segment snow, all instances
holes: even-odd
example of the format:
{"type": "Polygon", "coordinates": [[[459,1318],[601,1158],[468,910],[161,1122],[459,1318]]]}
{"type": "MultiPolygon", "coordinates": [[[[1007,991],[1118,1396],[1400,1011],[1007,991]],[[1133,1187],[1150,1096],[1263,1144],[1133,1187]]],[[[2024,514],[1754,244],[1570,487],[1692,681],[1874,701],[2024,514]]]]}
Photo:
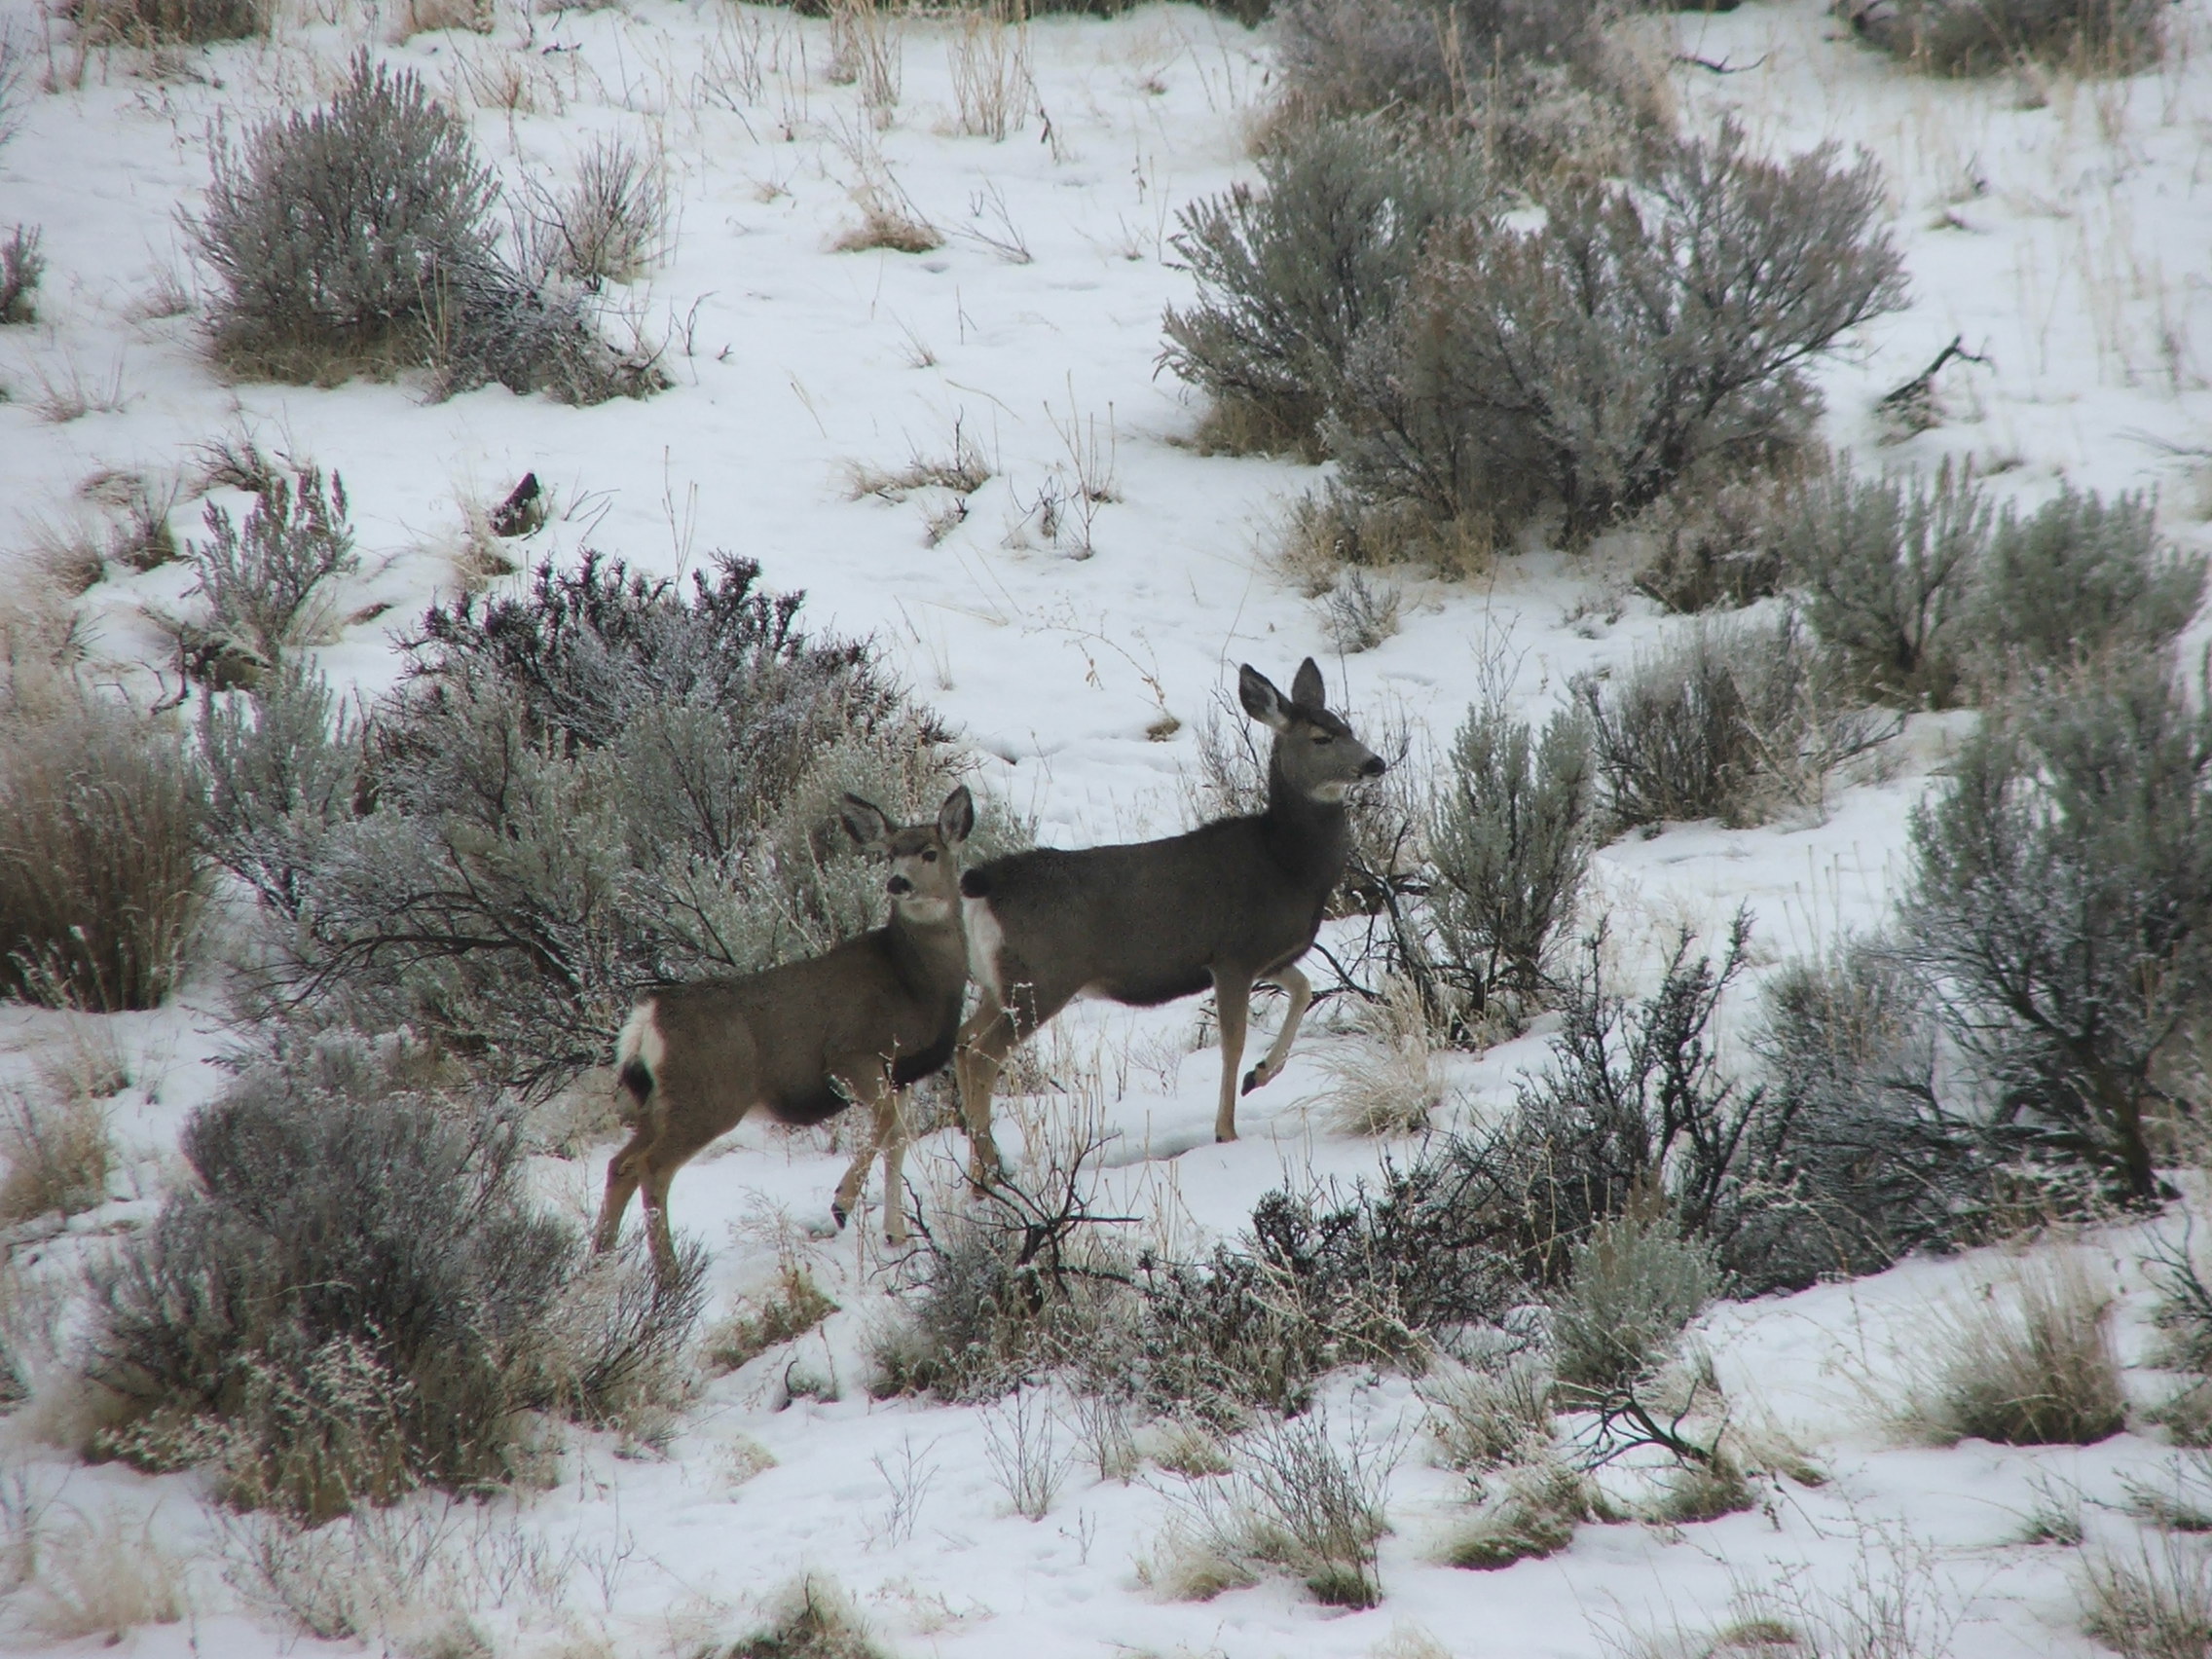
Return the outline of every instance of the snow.
{"type": "MultiPolygon", "coordinates": [[[[343,473],[365,558],[339,612],[387,607],[317,654],[336,682],[373,697],[396,673],[390,631],[456,587],[464,518],[535,470],[558,512],[527,556],[568,562],[587,545],[670,575],[721,548],[760,560],[771,586],[805,588],[810,626],[875,637],[1049,843],[1078,845],[1178,828],[1197,730],[1243,660],[1281,680],[1314,652],[1346,708],[1395,712],[1441,744],[1490,673],[1540,717],[1579,672],[1621,664],[1682,626],[1627,592],[1630,549],[1517,555],[1469,584],[1408,583],[1404,629],[1373,652],[1335,660],[1317,613],[1268,568],[1269,529],[1316,473],[1284,461],[1199,456],[1195,402],[1157,364],[1161,308],[1191,294],[1166,243],[1178,207],[1247,175],[1246,127],[1270,89],[1265,38],[1188,6],[1031,24],[1029,56],[1045,111],[1000,143],[954,133],[947,21],[903,22],[903,97],[879,132],[852,88],[828,85],[829,24],[708,0],[529,15],[501,8],[492,35],[425,34],[397,45],[372,7],[289,10],[272,42],[179,54],[162,74],[131,53],[92,54],[78,85],[38,92],[50,63],[71,78],[67,25],[0,0],[30,59],[23,132],[0,153],[0,225],[42,225],[50,266],[37,325],[0,336],[0,548],[89,516],[78,483],[102,468],[178,474],[196,446],[233,429],[343,473]],[[660,146],[682,206],[674,255],[623,299],[677,381],[657,398],[576,410],[493,388],[432,404],[412,385],[223,385],[196,347],[194,317],[150,315],[157,284],[193,279],[180,223],[202,201],[213,134],[322,94],[361,40],[454,97],[505,179],[557,178],[596,133],[660,146]],[[946,498],[848,499],[848,470],[949,454],[957,432],[991,463],[965,520],[931,547],[922,517],[946,498]],[[927,255],[831,251],[874,156],[947,241],[927,255]],[[1087,557],[1018,530],[1040,489],[1110,470],[1087,557]],[[471,93],[510,71],[529,88],[515,110],[471,93]],[[63,422],[40,410],[77,388],[96,407],[63,422]],[[764,71],[757,97],[736,90],[748,41],[764,71]]],[[[1700,1331],[1738,1408],[1767,1412],[1832,1478],[1700,1527],[1587,1526],[1564,1555],[1484,1574],[1434,1565],[1463,1485],[1429,1462],[1405,1381],[1346,1375],[1329,1390],[1332,1420],[1404,1438],[1376,1610],[1331,1611],[1280,1579],[1198,1604],[1161,1601],[1137,1576],[1184,1498],[1165,1472],[1100,1484],[1079,1465],[1042,1523],[1010,1516],[986,1456],[989,1411],[866,1398],[860,1351],[890,1301],[872,1224],[818,1237],[841,1159],[827,1139],[743,1125],[676,1183],[676,1223],[713,1246],[716,1306],[764,1282],[789,1238],[842,1309],[822,1331],[706,1385],[661,1453],[575,1433],[549,1487],[454,1510],[403,1505],[499,1654],[684,1654],[738,1639],[794,1574],[827,1572],[853,1593],[890,1652],[979,1659],[1069,1654],[1367,1655],[1597,1655],[1645,1633],[1709,1629],[1747,1587],[1917,1575],[1961,1659],[2086,1653],[2069,1551],[2015,1542],[2040,1491],[2080,1489],[2092,1539],[2128,1541],[2121,1477],[2157,1480],[2173,1454],[2133,1432],[2085,1450],[1902,1446],[1884,1420],[1932,1321],[2004,1272],[2002,1252],[1908,1263],[1875,1278],[1714,1310],[1700,1331]],[[910,1531],[893,1518],[897,1471],[927,1472],[910,1531]],[[743,1436],[777,1461],[741,1485],[726,1472],[743,1436]]],[[[2176,5],[2166,63],[2116,84],[1924,81],[1853,45],[1814,0],[1650,21],[1687,123],[1736,116],[1765,150],[1862,145],[1882,163],[1914,298],[1821,367],[1828,441],[1879,465],[1972,456],[2006,496],[2033,505],[2059,486],[2158,490],[2168,535],[2210,547],[2212,5],[2176,5]],[[1888,445],[1872,405],[1957,336],[1987,364],[1945,371],[1940,425],[1888,445]]],[[[1378,1147],[1328,1132],[1311,1112],[1327,1032],[1312,1027],[1284,1079],[1242,1102],[1243,1141],[1211,1142],[1216,1065],[1190,1003],[1144,1014],[1085,1005],[1059,1022],[1053,1069],[1088,1072],[1109,1130],[1107,1194],[1192,1242],[1234,1232],[1272,1186],[1372,1171],[1378,1147]]],[[[1923,717],[1898,744],[1892,776],[1837,793],[1825,814],[1748,830],[1688,824],[1603,850],[1591,894],[1633,970],[1688,922],[1712,938],[1749,903],[1761,969],[1877,924],[1899,883],[1907,816],[1961,725],[1923,717]]],[[[319,1652],[224,1578],[238,1530],[193,1480],[72,1462],[18,1413],[5,1456],[50,1516],[118,1514],[185,1567],[190,1617],[128,1632],[119,1650],[142,1655],[319,1652]]],[[[113,1203],[18,1250],[18,1264],[62,1279],[158,1205],[185,1116],[220,1087],[225,1012],[205,983],[164,1012],[92,1022],[129,1060],[113,1203]]],[[[185,603],[175,567],[104,581],[81,605],[99,674],[151,695],[167,653],[145,612],[185,603]]],[[[1452,1064],[1456,1114],[1493,1112],[1545,1054],[1540,1032],[1452,1064]]],[[[0,1082],[84,1039],[72,1017],[0,1007],[0,1082]]],[[[2125,1284],[2129,1359],[2145,1362],[2138,1233],[2084,1237],[2125,1284]]],[[[585,1212],[601,1173],[592,1158],[540,1170],[547,1194],[585,1212]]],[[[947,1134],[917,1147],[908,1169],[940,1180],[963,1149],[947,1134]]],[[[1001,1103],[1002,1142],[1020,1151],[1044,1105],[1001,1103]]]]}

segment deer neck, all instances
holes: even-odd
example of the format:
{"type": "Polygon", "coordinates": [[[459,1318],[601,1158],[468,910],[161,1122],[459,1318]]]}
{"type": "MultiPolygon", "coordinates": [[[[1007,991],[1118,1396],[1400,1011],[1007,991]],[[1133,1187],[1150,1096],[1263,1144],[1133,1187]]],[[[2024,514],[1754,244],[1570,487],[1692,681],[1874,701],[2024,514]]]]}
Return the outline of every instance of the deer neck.
{"type": "Polygon", "coordinates": [[[1289,870],[1324,889],[1333,887],[1342,874],[1349,850],[1348,813],[1345,802],[1318,801],[1290,785],[1283,774],[1278,754],[1271,754],[1268,807],[1262,817],[1263,834],[1272,854],[1289,870]]]}
{"type": "Polygon", "coordinates": [[[968,969],[964,935],[956,901],[941,921],[911,920],[895,903],[886,931],[894,961],[902,977],[917,994],[929,994],[965,986],[968,969]]]}

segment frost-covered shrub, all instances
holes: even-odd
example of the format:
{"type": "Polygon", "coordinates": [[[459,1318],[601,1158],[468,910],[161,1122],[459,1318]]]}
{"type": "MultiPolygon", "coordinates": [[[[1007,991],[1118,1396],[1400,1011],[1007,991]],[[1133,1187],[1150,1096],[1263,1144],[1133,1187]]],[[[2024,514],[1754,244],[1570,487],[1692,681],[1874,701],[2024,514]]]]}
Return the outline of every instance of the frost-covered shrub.
{"type": "Polygon", "coordinates": [[[1970,622],[1973,586],[1991,531],[1993,507],[1970,467],[1954,468],[1947,460],[1933,480],[1922,476],[1860,478],[1843,466],[1794,492],[1784,521],[1784,553],[1793,582],[1801,589],[1807,620],[1849,685],[1861,695],[1906,708],[1945,707],[1955,699],[1973,640],[1970,622]]]}
{"type": "Polygon", "coordinates": [[[2171,1074],[2212,990],[2212,707],[2177,682],[2170,658],[2120,659],[2045,681],[2017,705],[1993,711],[1957,758],[1949,781],[1912,816],[1913,872],[1899,932],[1902,949],[1943,983],[1946,1023],[1989,1088],[1996,1117],[2060,1158],[2084,1163],[2137,1200],[2158,1192],[2146,1122],[2173,1103],[2171,1074]]]}
{"type": "Polygon", "coordinates": [[[17,224],[4,243],[0,241],[0,326],[26,324],[37,319],[34,298],[47,266],[40,249],[41,230],[17,224]]]}
{"type": "Polygon", "coordinates": [[[1546,218],[1540,228],[1468,214],[1432,234],[1391,328],[1365,330],[1346,366],[1344,409],[1326,432],[1350,490],[1373,501],[1407,501],[1440,522],[1476,518],[1507,533],[1555,505],[1573,542],[1656,500],[1690,468],[1763,461],[1803,442],[1818,401],[1803,367],[1850,329],[1902,302],[1901,257],[1878,225],[1882,188],[1870,159],[1843,166],[1831,145],[1778,163],[1757,158],[1732,124],[1714,140],[1674,144],[1636,186],[1568,172],[1531,187],[1546,218]]]}
{"type": "Polygon", "coordinates": [[[445,1093],[424,1054],[350,1037],[318,1043],[285,1042],[188,1122],[181,1146],[195,1177],[95,1274],[86,1373],[117,1408],[100,1446],[154,1467],[214,1460],[232,1499],[323,1518],[429,1483],[463,1490],[513,1478],[532,1411],[604,1421],[679,1353],[698,1310],[703,1258],[692,1252],[673,1278],[658,1282],[642,1257],[592,1257],[578,1230],[534,1206],[525,1192],[522,1140],[513,1114],[445,1093]]]}
{"type": "MultiPolygon", "coordinates": [[[[589,555],[575,571],[544,570],[523,597],[434,608],[406,648],[407,677],[355,735],[335,727],[329,694],[292,675],[264,687],[252,708],[209,717],[206,747],[217,799],[215,857],[255,887],[289,926],[271,931],[270,986],[386,1029],[403,1022],[458,1051],[486,1075],[545,1091],[603,1059],[639,983],[756,969],[821,949],[881,920],[881,880],[834,828],[831,803],[853,789],[901,815],[943,794],[957,761],[926,716],[895,693],[863,645],[810,640],[796,629],[797,597],[758,592],[756,565],[722,557],[684,593],[589,555]]],[[[1010,844],[1011,826],[986,810],[983,855],[1010,844]]]]}
{"type": "Polygon", "coordinates": [[[133,45],[193,45],[252,38],[268,33],[271,12],[268,0],[79,0],[61,9],[74,17],[89,38],[133,45]]]}
{"type": "Polygon", "coordinates": [[[1534,1008],[1551,984],[1552,956],[1573,914],[1588,863],[1595,783],[1589,720],[1576,709],[1553,716],[1540,737],[1493,700],[1471,710],[1453,741],[1448,772],[1435,789],[1426,826],[1425,848],[1430,867],[1428,908],[1435,931],[1436,973],[1479,1013],[1495,1013],[1514,1024],[1534,1008]]]}
{"type": "Polygon", "coordinates": [[[1377,1571],[1377,1542],[1390,1530],[1384,1513],[1392,1459],[1387,1451],[1357,1440],[1340,1448],[1323,1412],[1316,1411],[1267,1424],[1241,1445],[1238,1466],[1227,1490],[1197,1489],[1193,1495],[1210,1550],[1234,1564],[1265,1564],[1296,1575],[1323,1604],[1359,1608],[1374,1606],[1382,1598],[1377,1571]]]}
{"type": "Polygon", "coordinates": [[[205,207],[193,227],[196,243],[224,285],[211,310],[218,353],[236,368],[308,381],[370,366],[399,366],[428,361],[458,267],[493,256],[493,235],[487,220],[498,189],[461,120],[434,102],[412,71],[393,73],[362,53],[330,104],[310,113],[290,113],[253,129],[237,148],[218,147],[205,207]]]}
{"type": "Polygon", "coordinates": [[[1339,403],[1342,377],[1355,339],[1392,316],[1434,224],[1481,208],[1493,192],[1484,171],[1461,144],[1414,142],[1379,120],[1332,120],[1295,129],[1259,163],[1260,180],[1184,208],[1173,246],[1197,277],[1199,298],[1188,311],[1166,310],[1161,362],[1215,400],[1209,432],[1224,448],[1314,448],[1319,424],[1339,403]]]}
{"type": "Polygon", "coordinates": [[[187,557],[198,578],[193,591],[206,603],[207,620],[178,625],[187,664],[199,677],[216,683],[247,681],[287,659],[328,626],[331,603],[324,584],[358,569],[343,482],[334,473],[326,490],[320,470],[309,466],[288,479],[273,477],[240,523],[220,505],[210,503],[204,511],[208,539],[191,544],[187,557]]]}
{"type": "Polygon", "coordinates": [[[203,900],[204,866],[197,843],[206,796],[203,777],[173,730],[76,686],[62,685],[49,697],[11,695],[0,706],[0,996],[111,1012],[157,1007],[171,992],[186,965],[186,947],[203,900]]]}
{"type": "Polygon", "coordinates": [[[1720,608],[1742,608],[1782,592],[1785,580],[1776,486],[1770,479],[1735,479],[1702,490],[1691,482],[1659,502],[1638,525],[1657,542],[1654,558],[1636,577],[1637,588],[1671,612],[1693,613],[1720,608]]]}
{"type": "Polygon", "coordinates": [[[1610,819],[1619,828],[1711,817],[1736,827],[1755,823],[1785,808],[1819,809],[1830,775],[1888,737],[1893,727],[1862,712],[1842,707],[1793,614],[1770,623],[1704,622],[1676,646],[1641,660],[1617,680],[1581,679],[1575,686],[1590,719],[1593,747],[1610,819]]]}
{"type": "Polygon", "coordinates": [[[2164,0],[1838,0],[1835,8],[1863,39],[1924,72],[1948,76],[1985,75],[2031,61],[2083,74],[2128,74],[2157,63],[2164,51],[2164,0]]]}
{"type": "Polygon", "coordinates": [[[1551,1296],[1552,1359],[1558,1381],[1571,1397],[1599,1398],[1633,1386],[1663,1360],[1684,1328],[1714,1299],[1720,1277],[1709,1246],[1680,1237],[1660,1206],[1645,1205],[1597,1225],[1569,1249],[1567,1282],[1551,1296]]]}
{"type": "Polygon", "coordinates": [[[606,281],[628,281],[658,262],[667,247],[670,194],[659,157],[618,138],[601,138],[582,156],[572,184],[560,192],[540,191],[523,210],[521,228],[525,270],[543,276],[557,276],[595,289],[606,281]]]}
{"type": "Polygon", "coordinates": [[[2205,592],[2206,559],[2163,549],[2157,534],[2153,501],[2142,494],[2123,494],[2110,500],[2069,488],[2040,509],[2023,517],[2009,509],[1998,518],[1975,584],[1971,625],[1976,680],[1991,685],[2009,673],[2062,667],[2108,653],[2146,657],[2158,655],[2190,623],[2205,592]]]}
{"type": "Polygon", "coordinates": [[[1877,1272],[1912,1249],[1970,1242],[1985,1232],[2003,1151],[2002,1138],[1949,1103],[1937,1086],[1938,1014],[1934,987],[1889,945],[1858,940],[1825,959],[1791,963],[1768,980],[1753,1045],[1764,1064],[1766,1100],[1750,1126],[1748,1156],[1759,1200],[1737,1205],[1720,1256],[1736,1282],[1753,1292],[1805,1286],[1824,1274],[1877,1272]]]}
{"type": "Polygon", "coordinates": [[[574,403],[646,393],[663,383],[649,359],[620,355],[600,337],[578,292],[525,276],[501,256],[489,215],[499,190],[460,119],[434,101],[412,70],[393,74],[363,52],[330,103],[310,113],[291,113],[252,129],[237,148],[218,147],[205,207],[191,227],[195,243],[223,285],[210,310],[216,354],[234,371],[318,384],[356,373],[426,368],[446,392],[497,381],[521,393],[539,389],[574,403]]]}

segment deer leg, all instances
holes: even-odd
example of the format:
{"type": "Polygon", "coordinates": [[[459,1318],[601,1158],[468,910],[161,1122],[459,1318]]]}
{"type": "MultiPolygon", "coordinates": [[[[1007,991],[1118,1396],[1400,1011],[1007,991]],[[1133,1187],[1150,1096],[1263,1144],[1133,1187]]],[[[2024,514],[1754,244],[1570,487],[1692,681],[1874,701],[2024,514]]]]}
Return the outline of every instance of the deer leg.
{"type": "Polygon", "coordinates": [[[880,1114],[871,1114],[869,1125],[864,1132],[854,1157],[832,1195],[831,1213],[836,1226],[841,1232],[858,1203],[865,1185],[866,1177],[879,1147],[882,1129],[880,1114]]]}
{"type": "MultiPolygon", "coordinates": [[[[894,1157],[903,1153],[901,1108],[903,1091],[898,1088],[879,1060],[873,1060],[832,1070],[831,1077],[843,1092],[867,1114],[867,1126],[856,1155],[832,1198],[832,1213],[841,1229],[858,1202],[876,1154],[881,1150],[886,1158],[887,1181],[893,1177],[894,1157]]],[[[894,1243],[904,1240],[904,1218],[900,1195],[894,1184],[887,1193],[887,1235],[894,1243]]]]}
{"type": "Polygon", "coordinates": [[[673,1279],[676,1267],[676,1254],[668,1214],[668,1190],[681,1160],[647,1166],[643,1173],[643,1196],[647,1235],[657,1277],[664,1281],[673,1279]]]}
{"type": "Polygon", "coordinates": [[[1237,1137],[1235,1119],[1237,1077],[1246,1036],[1251,980],[1243,975],[1214,970],[1217,1020],[1220,1035],[1222,1072],[1216,1124],[1216,1141],[1235,1141],[1237,1137]]]}
{"type": "Polygon", "coordinates": [[[594,1239],[594,1252],[609,1251],[618,1240],[621,1223],[631,1198],[639,1186],[647,1137],[642,1129],[634,1133],[629,1143],[612,1157],[608,1167],[605,1197],[594,1239]]]}
{"type": "Polygon", "coordinates": [[[1289,1005],[1278,1032],[1266,1056],[1244,1075],[1242,1092],[1247,1093],[1279,1076],[1284,1067],[1304,1015],[1311,1002],[1311,987],[1307,977],[1296,967],[1286,967],[1268,977],[1287,994],[1289,1005]]]}
{"type": "Polygon", "coordinates": [[[977,1009],[958,1034],[955,1070],[963,1116],[971,1147],[971,1174],[977,1185],[986,1185],[1005,1174],[1005,1163],[995,1145],[991,1124],[991,1099],[1005,1059],[1019,1038],[1013,1016],[987,989],[982,992],[977,1009]]]}
{"type": "Polygon", "coordinates": [[[903,1178],[903,1162],[906,1145],[910,1089],[886,1089],[884,1124],[877,1133],[883,1149],[885,1191],[885,1231],[887,1242],[897,1247],[907,1243],[908,1226],[903,1178]]]}

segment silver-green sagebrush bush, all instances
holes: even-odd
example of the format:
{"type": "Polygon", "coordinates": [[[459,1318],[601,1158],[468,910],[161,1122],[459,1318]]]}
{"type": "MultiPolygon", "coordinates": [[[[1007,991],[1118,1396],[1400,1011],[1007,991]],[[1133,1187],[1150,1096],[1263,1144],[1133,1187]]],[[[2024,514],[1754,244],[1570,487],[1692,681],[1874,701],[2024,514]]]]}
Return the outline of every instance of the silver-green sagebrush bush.
{"type": "Polygon", "coordinates": [[[2128,75],[2157,62],[2165,51],[2164,7],[2160,0],[1838,0],[1834,8],[1863,39],[1918,71],[1944,76],[1987,75],[2032,63],[2084,75],[2128,75]]]}
{"type": "MultiPolygon", "coordinates": [[[[684,592],[592,556],[567,574],[545,569],[522,597],[435,608],[406,648],[408,678],[360,720],[345,718],[317,681],[282,673],[248,699],[208,705],[201,728],[213,787],[212,854],[262,898],[271,915],[258,988],[320,1017],[411,1029],[463,1056],[479,1074],[546,1093],[602,1060],[641,983],[752,970],[813,952],[880,921],[880,880],[836,828],[831,806],[849,789],[904,817],[943,793],[963,759],[925,715],[893,688],[863,645],[810,639],[796,629],[797,596],[758,592],[752,563],[722,557],[684,592]]],[[[1001,809],[985,808],[977,857],[1012,846],[1019,834],[1001,809]]]]}
{"type": "Polygon", "coordinates": [[[1911,960],[1945,985],[1944,1023],[1987,1088],[1996,1121],[2056,1159],[2095,1170],[2121,1196],[2143,1201],[2159,1193],[2153,1158],[2157,1119],[2180,1106],[2174,1084],[2189,1073],[2189,1046],[2212,989],[2212,716],[2202,684],[2182,684],[2170,656],[2120,656],[2044,678],[2015,703],[1994,709],[1955,761],[1950,779],[1912,817],[1913,868],[1899,934],[1911,960]]]}

